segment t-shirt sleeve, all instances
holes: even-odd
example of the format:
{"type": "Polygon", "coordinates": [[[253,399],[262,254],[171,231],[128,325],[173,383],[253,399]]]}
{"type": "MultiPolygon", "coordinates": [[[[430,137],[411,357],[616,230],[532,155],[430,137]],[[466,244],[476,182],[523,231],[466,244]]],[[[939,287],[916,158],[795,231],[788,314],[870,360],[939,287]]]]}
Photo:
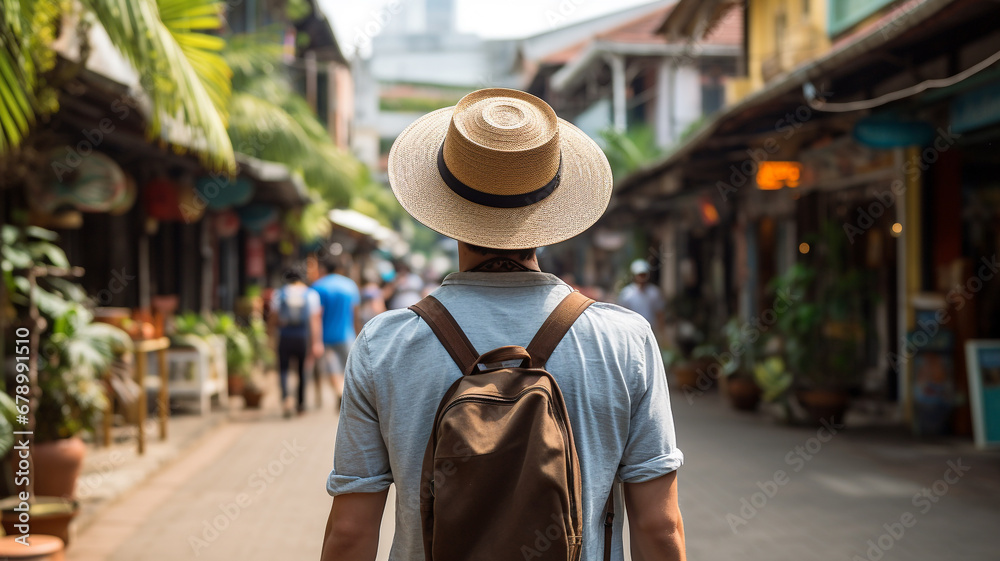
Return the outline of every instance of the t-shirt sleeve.
{"type": "Polygon", "coordinates": [[[307,301],[310,313],[311,314],[321,313],[323,308],[319,292],[312,288],[307,288],[307,301]]]}
{"type": "Polygon", "coordinates": [[[629,433],[618,473],[619,478],[624,482],[633,483],[648,481],[678,469],[683,463],[683,454],[677,446],[664,368],[657,344],[651,330],[647,325],[640,359],[635,360],[638,371],[629,427],[629,433]]]}
{"type": "Polygon", "coordinates": [[[380,431],[372,381],[368,367],[369,353],[366,335],[363,330],[357,345],[353,346],[349,354],[346,368],[342,404],[334,454],[334,467],[327,480],[327,492],[333,496],[350,493],[364,493],[379,492],[388,488],[393,481],[388,453],[380,431]]]}

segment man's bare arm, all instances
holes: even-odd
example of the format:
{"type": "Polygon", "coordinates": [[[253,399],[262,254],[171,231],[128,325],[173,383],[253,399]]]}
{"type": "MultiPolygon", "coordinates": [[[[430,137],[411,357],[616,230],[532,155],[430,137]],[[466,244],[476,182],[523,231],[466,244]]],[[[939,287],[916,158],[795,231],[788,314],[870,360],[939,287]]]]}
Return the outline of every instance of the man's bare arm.
{"type": "Polygon", "coordinates": [[[334,500],[328,520],[322,551],[321,561],[374,561],[377,554],[380,525],[389,489],[375,493],[354,493],[337,496],[334,500]]]}
{"type": "Polygon", "coordinates": [[[624,483],[624,495],[630,529],[632,560],[637,561],[685,561],[686,557],[683,525],[678,500],[676,481],[676,471],[644,483],[624,483]]]}
{"type": "Polygon", "coordinates": [[[322,318],[322,312],[316,312],[310,316],[310,327],[312,346],[311,353],[313,357],[318,358],[322,357],[324,352],[322,318]]]}

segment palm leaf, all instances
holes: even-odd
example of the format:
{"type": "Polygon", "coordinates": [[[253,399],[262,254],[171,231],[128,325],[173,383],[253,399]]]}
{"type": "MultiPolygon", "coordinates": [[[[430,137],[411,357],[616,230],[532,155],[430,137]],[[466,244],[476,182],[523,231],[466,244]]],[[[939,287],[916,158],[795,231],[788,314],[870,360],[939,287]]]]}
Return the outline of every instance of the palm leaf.
{"type": "Polygon", "coordinates": [[[125,58],[141,73],[140,82],[154,105],[149,131],[150,137],[165,136],[168,120],[174,120],[189,128],[192,135],[191,144],[200,150],[204,164],[215,169],[235,170],[235,161],[224,118],[230,92],[229,70],[219,53],[224,42],[201,32],[220,28],[223,4],[214,0],[80,0],[96,17],[125,58]]]}
{"type": "Polygon", "coordinates": [[[38,103],[38,75],[51,68],[55,61],[54,54],[45,47],[55,34],[55,26],[60,14],[58,0],[0,0],[0,154],[7,152],[19,145],[35,121],[35,115],[38,103]]]}

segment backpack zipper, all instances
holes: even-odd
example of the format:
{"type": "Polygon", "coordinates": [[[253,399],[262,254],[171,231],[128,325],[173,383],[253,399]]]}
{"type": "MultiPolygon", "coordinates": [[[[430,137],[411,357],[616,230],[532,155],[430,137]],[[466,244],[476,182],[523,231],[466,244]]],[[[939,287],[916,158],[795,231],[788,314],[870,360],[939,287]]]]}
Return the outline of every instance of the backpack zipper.
{"type": "Polygon", "coordinates": [[[441,417],[452,408],[462,403],[468,402],[489,403],[513,403],[517,401],[526,394],[535,391],[539,391],[545,393],[551,402],[552,396],[544,387],[538,386],[530,386],[522,390],[514,396],[510,397],[483,395],[463,396],[456,399],[441,413],[441,417]]]}

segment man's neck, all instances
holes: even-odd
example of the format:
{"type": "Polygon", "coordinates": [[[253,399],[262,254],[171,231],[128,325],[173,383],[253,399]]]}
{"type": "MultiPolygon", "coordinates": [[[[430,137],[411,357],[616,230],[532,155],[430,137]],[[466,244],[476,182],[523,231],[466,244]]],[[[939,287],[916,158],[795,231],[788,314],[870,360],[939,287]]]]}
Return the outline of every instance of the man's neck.
{"type": "Polygon", "coordinates": [[[516,256],[489,254],[484,254],[473,251],[466,243],[459,243],[459,271],[472,271],[478,269],[499,272],[508,272],[525,270],[534,271],[540,270],[536,255],[532,255],[530,259],[521,259],[516,256]]]}

